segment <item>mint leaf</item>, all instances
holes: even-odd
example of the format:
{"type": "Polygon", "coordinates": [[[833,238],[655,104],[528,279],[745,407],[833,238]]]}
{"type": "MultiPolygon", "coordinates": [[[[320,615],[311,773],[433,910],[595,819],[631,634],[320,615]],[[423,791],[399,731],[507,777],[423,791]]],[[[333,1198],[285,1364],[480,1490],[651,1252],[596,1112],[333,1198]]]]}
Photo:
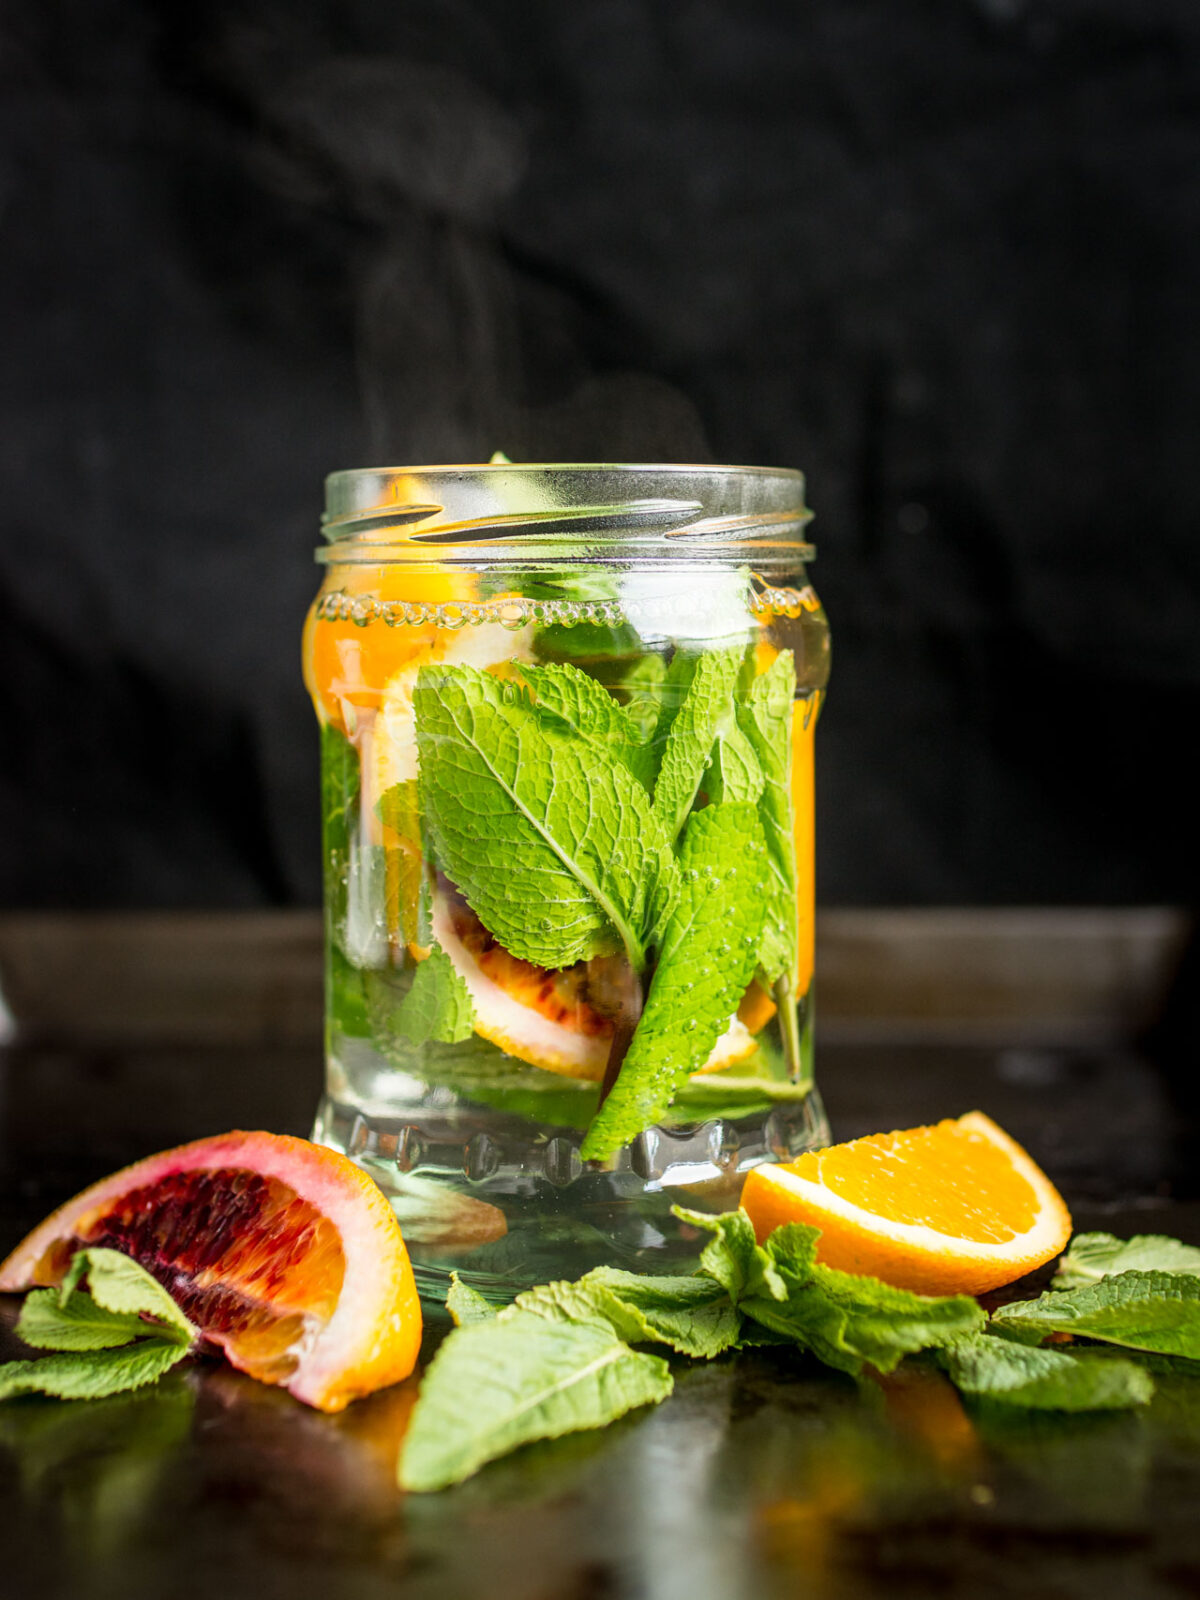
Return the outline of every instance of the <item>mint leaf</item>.
{"type": "Polygon", "coordinates": [[[798,946],[797,887],[793,805],[791,789],[792,731],[796,677],[792,651],[781,651],[766,672],[755,678],[737,712],[739,724],[759,762],[764,781],[759,806],[767,848],[768,879],[767,908],[761,945],[760,962],[768,990],[781,978],[788,979],[789,991],[794,993],[798,946]]]}
{"type": "Polygon", "coordinates": [[[153,1330],[189,1348],[197,1341],[199,1332],[160,1283],[136,1261],[116,1250],[100,1247],[88,1247],[75,1252],[68,1272],[59,1290],[60,1305],[66,1308],[84,1274],[92,1298],[97,1305],[110,1312],[152,1317],[157,1325],[153,1330]]]}
{"type": "Polygon", "coordinates": [[[111,1348],[127,1344],[151,1331],[150,1325],[134,1314],[113,1312],[97,1305],[90,1295],[76,1291],[64,1307],[57,1289],[35,1289],[28,1294],[22,1306],[15,1330],[19,1338],[32,1347],[64,1351],[84,1351],[111,1348]]]}
{"type": "Polygon", "coordinates": [[[939,1352],[937,1360],[960,1391],[1004,1403],[1031,1408],[1068,1411],[1116,1409],[1147,1403],[1155,1392],[1153,1378],[1140,1365],[1121,1359],[1092,1359],[1054,1349],[1030,1347],[988,1334],[975,1334],[955,1342],[939,1352]]]}
{"type": "Polygon", "coordinates": [[[666,742],[654,791],[654,809],[670,839],[677,837],[693,805],[711,756],[719,723],[734,714],[734,691],[745,652],[740,650],[714,650],[695,656],[677,651],[668,670],[664,686],[664,709],[656,736],[656,744],[666,742]],[[682,694],[677,710],[670,704],[682,694]]]}
{"type": "Polygon", "coordinates": [[[1077,1234],[1058,1265],[1051,1287],[1056,1290],[1069,1290],[1098,1282],[1105,1277],[1133,1270],[1200,1275],[1200,1250],[1167,1236],[1157,1235],[1138,1235],[1125,1242],[1108,1233],[1077,1234]]]}
{"type": "Polygon", "coordinates": [[[677,868],[643,787],[622,763],[603,760],[592,742],[553,728],[538,716],[527,691],[471,667],[422,666],[414,693],[423,817],[437,858],[489,930],[510,953],[551,969],[623,947],[636,972],[645,968],[648,929],[673,897],[677,868]]]}
{"type": "Polygon", "coordinates": [[[992,1325],[1003,1333],[1025,1342],[1035,1342],[1052,1333],[1064,1333],[1149,1352],[1200,1359],[1200,1278],[1178,1273],[1127,1271],[1084,1288],[1046,1293],[1034,1301],[1008,1306],[994,1316],[992,1325]]]}
{"type": "Polygon", "coordinates": [[[435,942],[425,960],[417,963],[409,991],[389,1015],[389,1024],[394,1033],[416,1044],[429,1042],[458,1043],[471,1037],[475,1023],[475,1009],[469,990],[450,958],[435,942]]]}
{"type": "MultiPolygon", "coordinates": [[[[722,1286],[736,1305],[748,1298],[785,1299],[787,1287],[768,1251],[758,1245],[750,1218],[741,1210],[718,1214],[707,1214],[673,1205],[671,1213],[684,1222],[712,1233],[714,1237],[702,1251],[699,1262],[700,1271],[722,1286]]],[[[798,1261],[806,1247],[811,1248],[811,1259],[815,1259],[815,1243],[819,1231],[790,1223],[785,1247],[796,1253],[788,1257],[798,1261]]]]}
{"type": "Polygon", "coordinates": [[[358,753],[353,744],[332,724],[324,723],[321,728],[321,792],[325,906],[336,947],[349,955],[345,947],[348,909],[348,886],[352,838],[356,830],[356,812],[359,798],[360,780],[358,753]]]}
{"type": "Polygon", "coordinates": [[[641,727],[601,684],[576,667],[568,664],[554,664],[537,667],[521,665],[518,671],[533,693],[537,711],[565,729],[597,745],[603,758],[620,760],[648,791],[653,784],[655,756],[641,727]]]}
{"type": "Polygon", "coordinates": [[[0,1401],[21,1394],[39,1393],[62,1399],[95,1399],[140,1387],[156,1380],[186,1356],[188,1350],[181,1343],[161,1338],[149,1338],[121,1348],[66,1352],[28,1361],[15,1361],[0,1366],[0,1401]]]}
{"type": "Polygon", "coordinates": [[[732,714],[717,731],[710,761],[702,780],[704,790],[710,803],[738,802],[757,803],[764,791],[765,777],[755,749],[732,714]]]}
{"type": "Polygon", "coordinates": [[[836,1271],[815,1261],[819,1230],[800,1224],[786,1224],[774,1229],[763,1246],[757,1244],[750,1219],[741,1211],[710,1217],[676,1207],[673,1214],[716,1235],[701,1255],[700,1269],[721,1283],[742,1312],[775,1334],[808,1349],[826,1364],[855,1375],[868,1363],[884,1373],[893,1370],[905,1354],[943,1345],[983,1327],[987,1318],[971,1297],[925,1297],[889,1286],[875,1279],[836,1271]]]}
{"type": "Polygon", "coordinates": [[[457,1272],[452,1272],[450,1285],[446,1298],[446,1306],[456,1326],[493,1319],[497,1310],[481,1293],[462,1281],[457,1272]]]}
{"type": "Polygon", "coordinates": [[[396,888],[399,903],[396,909],[400,930],[406,942],[427,946],[432,942],[429,920],[429,887],[421,835],[418,784],[416,779],[405,779],[394,784],[384,791],[375,804],[375,811],[383,827],[390,831],[393,840],[387,844],[399,866],[396,888]]]}
{"type": "Polygon", "coordinates": [[[894,1287],[873,1278],[850,1274],[815,1263],[804,1277],[778,1258],[776,1262],[787,1286],[787,1300],[747,1300],[741,1305],[745,1313],[777,1332],[787,1334],[830,1366],[857,1376],[865,1363],[884,1373],[893,1371],[906,1354],[945,1345],[984,1326],[986,1317],[975,1301],[967,1296],[927,1297],[894,1287]]]}
{"type": "Polygon", "coordinates": [[[490,1460],[526,1442],[603,1426],[638,1406],[663,1400],[673,1387],[665,1360],[628,1349],[607,1323],[559,1321],[512,1308],[494,1319],[463,1325],[448,1336],[426,1372],[401,1455],[399,1482],[408,1491],[432,1491],[463,1480],[490,1460]]]}
{"type": "Polygon", "coordinates": [[[618,1336],[629,1343],[654,1342],[666,1344],[681,1354],[700,1359],[712,1358],[734,1344],[741,1321],[725,1290],[709,1277],[651,1277],[602,1266],[574,1282],[559,1282],[540,1286],[518,1296],[515,1305],[534,1314],[568,1320],[606,1320],[618,1336]]]}
{"type": "Polygon", "coordinates": [[[730,804],[705,808],[689,819],[679,856],[680,898],[665,923],[658,962],[642,1014],[613,1089],[591,1125],[581,1150],[585,1159],[608,1157],[659,1118],[692,1072],[702,1067],[733,1015],[755,968],[764,914],[762,829],[753,806],[730,804]]]}

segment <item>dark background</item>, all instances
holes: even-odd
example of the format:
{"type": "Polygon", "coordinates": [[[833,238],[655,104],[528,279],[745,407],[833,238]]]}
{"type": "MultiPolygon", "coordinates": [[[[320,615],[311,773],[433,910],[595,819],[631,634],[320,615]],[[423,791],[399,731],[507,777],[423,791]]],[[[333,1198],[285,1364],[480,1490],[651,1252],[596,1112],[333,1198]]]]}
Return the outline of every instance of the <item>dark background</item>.
{"type": "Polygon", "coordinates": [[[797,465],[807,470],[820,558],[814,575],[835,629],[835,677],[820,736],[820,894],[827,903],[1189,901],[1198,891],[1196,801],[1182,774],[1200,712],[1200,18],[1195,0],[491,0],[159,0],[8,0],[0,17],[0,194],[2,543],[0,547],[0,902],[12,906],[205,906],[316,901],[316,729],[298,677],[299,625],[312,592],[322,474],[335,466],[469,459],[689,459],[797,465]]]}

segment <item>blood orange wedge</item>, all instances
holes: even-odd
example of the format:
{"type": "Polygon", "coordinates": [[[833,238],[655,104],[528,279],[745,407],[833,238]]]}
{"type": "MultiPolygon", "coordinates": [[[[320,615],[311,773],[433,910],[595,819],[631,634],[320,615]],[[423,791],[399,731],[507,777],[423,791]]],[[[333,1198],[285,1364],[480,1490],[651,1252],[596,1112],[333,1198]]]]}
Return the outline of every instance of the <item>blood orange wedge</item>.
{"type": "Polygon", "coordinates": [[[821,1229],[817,1255],[826,1264],[850,1272],[875,1276],[895,1286],[929,1294],[982,1293],[1013,1281],[1060,1253],[1071,1233],[1071,1218],[1058,1192],[1025,1151],[984,1114],[976,1113],[905,1131],[874,1135],[803,1156],[791,1164],[756,1167],[747,1177],[741,1202],[761,1240],[782,1222],[801,1222],[821,1229]]]}
{"type": "Polygon", "coordinates": [[[134,1258],[163,1284],[212,1345],[220,1348],[233,1365],[262,1381],[282,1385],[297,1399],[325,1411],[340,1411],[351,1399],[406,1378],[415,1365],[423,1326],[414,1279],[398,1223],[376,1183],[345,1157],[296,1137],[234,1131],[152,1156],[90,1187],[53,1213],[0,1265],[0,1291],[61,1283],[74,1252],[84,1245],[111,1247],[134,1258]]]}

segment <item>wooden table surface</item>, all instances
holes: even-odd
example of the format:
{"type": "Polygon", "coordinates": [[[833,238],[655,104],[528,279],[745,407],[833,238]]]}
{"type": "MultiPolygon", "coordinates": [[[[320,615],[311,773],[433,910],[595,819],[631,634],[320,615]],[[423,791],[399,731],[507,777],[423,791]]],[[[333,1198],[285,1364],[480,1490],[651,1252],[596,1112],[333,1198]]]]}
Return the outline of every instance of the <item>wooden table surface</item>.
{"type": "MultiPolygon", "coordinates": [[[[856,1384],[792,1353],[755,1352],[677,1370],[677,1393],[661,1407],[602,1431],[526,1448],[451,1492],[404,1498],[394,1486],[394,1461],[413,1390],[406,1384],[329,1419],[214,1363],[171,1377],[153,1390],[83,1405],[27,1399],[0,1406],[0,1594],[6,1600],[287,1599],[358,1600],[752,1600],[963,1595],[1148,1600],[1200,1592],[1200,1374],[1165,1377],[1148,1411],[1069,1417],[964,1405],[940,1378],[922,1373],[856,1384]]],[[[1080,1228],[1169,1232],[1200,1245],[1200,1193],[1192,1132],[1167,1078],[1133,1041],[1168,986],[1186,928],[1171,912],[1026,916],[1023,941],[1012,915],[965,914],[960,923],[848,912],[826,930],[833,1000],[817,1070],[838,1138],[982,1107],[1024,1142],[1062,1186],[1080,1228]]],[[[237,1125],[306,1133],[320,1080],[315,927],[304,917],[0,919],[0,983],[15,1021],[0,1067],[0,1251],[83,1181],[158,1147],[237,1125]]]]}

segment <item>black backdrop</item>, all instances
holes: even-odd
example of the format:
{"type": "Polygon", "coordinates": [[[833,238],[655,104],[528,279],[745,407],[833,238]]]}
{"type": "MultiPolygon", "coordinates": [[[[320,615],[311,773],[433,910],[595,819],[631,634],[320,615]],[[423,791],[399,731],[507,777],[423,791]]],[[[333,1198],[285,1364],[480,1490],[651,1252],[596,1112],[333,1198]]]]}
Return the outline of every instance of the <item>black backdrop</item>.
{"type": "Polygon", "coordinates": [[[706,459],[802,465],[808,473],[820,559],[814,575],[835,627],[835,675],[821,735],[820,891],[826,903],[1182,900],[1197,893],[1196,802],[1181,773],[1200,710],[1200,9],[1193,0],[333,0],[8,0],[0,27],[3,541],[0,556],[0,899],[10,905],[211,905],[315,900],[318,890],[314,729],[297,670],[323,473],[336,465],[455,459],[706,459]]]}

